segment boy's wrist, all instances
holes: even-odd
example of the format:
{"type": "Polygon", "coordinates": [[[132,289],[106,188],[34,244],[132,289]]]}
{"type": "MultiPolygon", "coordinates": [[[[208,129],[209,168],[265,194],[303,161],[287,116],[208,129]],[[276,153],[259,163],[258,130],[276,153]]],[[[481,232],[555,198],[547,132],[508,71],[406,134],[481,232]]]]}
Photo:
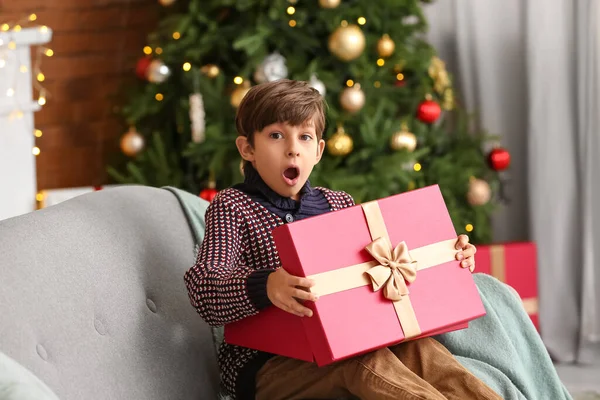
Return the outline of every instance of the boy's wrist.
{"type": "Polygon", "coordinates": [[[267,282],[269,275],[276,271],[269,269],[263,269],[261,270],[257,270],[253,272],[248,276],[247,285],[248,295],[250,300],[256,308],[257,310],[261,310],[273,304],[268,297],[267,290],[267,282]]]}

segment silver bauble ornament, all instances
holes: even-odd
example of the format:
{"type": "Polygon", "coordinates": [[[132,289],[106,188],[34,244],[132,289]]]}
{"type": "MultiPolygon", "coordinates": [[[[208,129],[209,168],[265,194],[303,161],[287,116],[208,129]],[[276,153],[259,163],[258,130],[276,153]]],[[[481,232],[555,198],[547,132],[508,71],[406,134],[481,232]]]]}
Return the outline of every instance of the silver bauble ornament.
{"type": "Polygon", "coordinates": [[[326,96],[326,88],[324,83],[320,80],[319,80],[315,74],[312,74],[309,83],[310,87],[311,87],[317,90],[322,96],[326,96]]]}
{"type": "Polygon", "coordinates": [[[162,83],[170,76],[171,72],[168,66],[166,66],[162,60],[156,59],[151,62],[147,72],[147,77],[150,82],[155,83],[162,83]]]}
{"type": "Polygon", "coordinates": [[[270,82],[285,78],[287,77],[288,73],[285,56],[284,57],[276,51],[265,58],[261,64],[257,68],[254,74],[254,80],[259,83],[270,82]]]}

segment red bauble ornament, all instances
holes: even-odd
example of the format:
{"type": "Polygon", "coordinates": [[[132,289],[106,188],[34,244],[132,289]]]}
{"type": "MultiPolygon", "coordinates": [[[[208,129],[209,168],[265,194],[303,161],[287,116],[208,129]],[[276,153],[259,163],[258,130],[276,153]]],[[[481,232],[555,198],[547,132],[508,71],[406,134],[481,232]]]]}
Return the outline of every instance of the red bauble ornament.
{"type": "Polygon", "coordinates": [[[432,100],[424,100],[418,107],[417,114],[417,118],[421,121],[425,123],[432,123],[436,121],[439,117],[441,113],[441,108],[439,104],[432,100]]]}
{"type": "Polygon", "coordinates": [[[147,78],[147,72],[152,60],[150,57],[144,57],[140,59],[139,59],[136,65],[136,75],[141,79],[146,80],[147,78]]]}
{"type": "Polygon", "coordinates": [[[491,168],[497,171],[501,171],[507,169],[509,166],[511,157],[509,152],[505,149],[501,147],[497,147],[490,152],[488,156],[488,162],[491,168]]]}
{"type": "Polygon", "coordinates": [[[209,187],[209,188],[204,189],[200,192],[199,197],[211,203],[213,199],[214,199],[218,192],[217,189],[209,187]]]}

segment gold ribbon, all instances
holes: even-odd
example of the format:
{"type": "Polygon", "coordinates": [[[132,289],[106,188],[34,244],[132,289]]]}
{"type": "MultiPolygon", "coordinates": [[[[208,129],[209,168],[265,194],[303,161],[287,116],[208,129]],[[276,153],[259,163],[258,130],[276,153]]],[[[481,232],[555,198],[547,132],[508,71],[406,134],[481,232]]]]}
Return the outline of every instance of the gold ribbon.
{"type": "MultiPolygon", "coordinates": [[[[506,283],[506,275],[505,252],[504,245],[490,245],[490,255],[491,261],[490,274],[501,282],[506,283]]],[[[531,298],[521,299],[527,314],[533,315],[538,313],[538,299],[535,297],[531,298]]]]}
{"type": "Polygon", "coordinates": [[[406,282],[411,283],[416,279],[417,271],[416,261],[412,261],[405,242],[401,242],[392,252],[391,244],[389,244],[382,238],[378,238],[371,243],[366,247],[367,251],[378,261],[379,265],[377,265],[366,272],[370,277],[372,282],[373,290],[377,291],[384,287],[383,294],[387,299],[394,301],[399,301],[404,296],[409,294],[408,288],[406,282]]]}
{"type": "Polygon", "coordinates": [[[410,250],[403,241],[394,248],[391,243],[383,217],[377,201],[372,201],[361,205],[366,218],[372,241],[366,246],[366,250],[373,256],[375,260],[309,276],[315,283],[311,291],[321,296],[327,295],[371,284],[375,292],[383,288],[383,296],[392,301],[406,340],[420,335],[421,330],[409,296],[409,292],[406,282],[413,283],[417,276],[417,271],[455,260],[456,251],[455,247],[456,239],[452,239],[410,250]]]}

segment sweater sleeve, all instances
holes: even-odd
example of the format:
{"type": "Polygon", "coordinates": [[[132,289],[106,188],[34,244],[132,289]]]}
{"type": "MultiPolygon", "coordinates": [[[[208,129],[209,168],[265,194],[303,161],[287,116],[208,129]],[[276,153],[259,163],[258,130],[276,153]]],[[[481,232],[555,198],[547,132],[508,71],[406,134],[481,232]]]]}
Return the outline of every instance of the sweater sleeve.
{"type": "Polygon", "coordinates": [[[242,217],[231,202],[226,201],[221,196],[217,196],[209,206],[205,216],[205,235],[195,265],[185,273],[184,279],[191,303],[203,319],[211,326],[219,326],[236,321],[255,314],[261,309],[270,304],[266,295],[266,281],[271,271],[255,270],[243,264],[242,227],[242,217]]]}
{"type": "Polygon", "coordinates": [[[345,208],[354,206],[355,204],[355,202],[352,196],[349,194],[345,192],[342,192],[345,202],[345,208]]]}

